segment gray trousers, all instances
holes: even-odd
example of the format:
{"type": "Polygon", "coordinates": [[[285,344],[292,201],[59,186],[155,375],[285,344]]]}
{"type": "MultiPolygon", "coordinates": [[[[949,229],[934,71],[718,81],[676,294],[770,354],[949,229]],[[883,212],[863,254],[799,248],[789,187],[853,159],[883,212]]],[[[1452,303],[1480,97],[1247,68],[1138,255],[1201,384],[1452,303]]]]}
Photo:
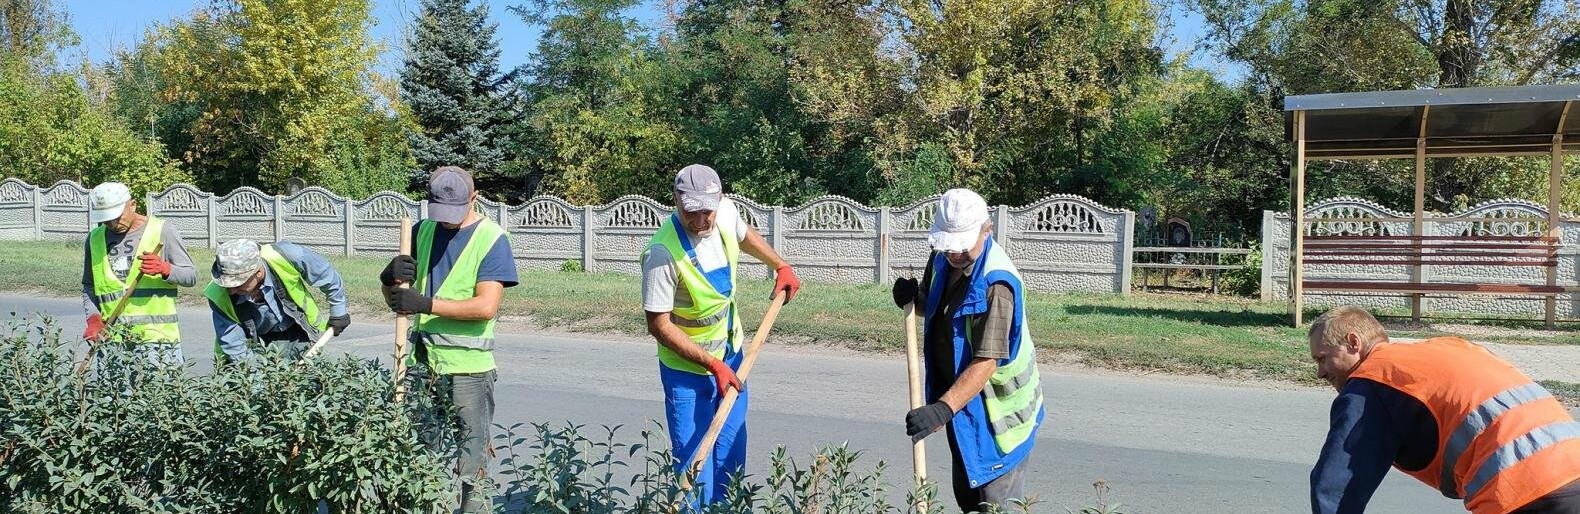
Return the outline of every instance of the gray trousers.
{"type": "Polygon", "coordinates": [[[494,392],[497,370],[472,374],[447,374],[434,377],[426,366],[421,363],[423,356],[418,355],[419,363],[409,371],[413,391],[423,391],[428,398],[421,404],[428,409],[427,415],[442,424],[426,423],[423,432],[424,441],[432,451],[441,448],[444,432],[454,421],[459,443],[456,472],[462,482],[461,513],[492,512],[492,499],[479,491],[478,483],[485,477],[492,452],[491,443],[491,429],[495,407],[494,392]],[[454,407],[454,419],[447,411],[454,407]]]}
{"type": "Polygon", "coordinates": [[[1018,512],[1011,500],[1024,499],[1024,485],[1026,471],[1030,463],[1030,454],[1007,473],[987,483],[975,488],[971,486],[951,428],[948,434],[952,460],[952,479],[954,496],[962,513],[986,511],[986,505],[995,505],[1003,512],[1018,512]]]}

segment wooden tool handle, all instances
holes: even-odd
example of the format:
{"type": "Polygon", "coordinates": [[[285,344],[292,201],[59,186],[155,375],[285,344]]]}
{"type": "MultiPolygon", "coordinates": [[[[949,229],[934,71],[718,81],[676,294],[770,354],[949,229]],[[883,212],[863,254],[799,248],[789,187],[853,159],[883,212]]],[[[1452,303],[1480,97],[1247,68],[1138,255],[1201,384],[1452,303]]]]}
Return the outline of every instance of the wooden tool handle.
{"type": "MultiPolygon", "coordinates": [[[[394,381],[395,391],[394,400],[398,404],[403,402],[406,389],[405,379],[406,371],[406,363],[408,352],[408,332],[410,320],[408,315],[398,315],[396,318],[394,364],[395,368],[394,381]]],[[[402,218],[400,232],[400,255],[411,255],[412,249],[411,232],[412,222],[410,218],[402,218]]],[[[411,284],[401,284],[399,288],[408,288],[411,284]]]]}
{"type": "MultiPolygon", "coordinates": [[[[910,393],[909,404],[911,409],[922,407],[925,401],[922,379],[919,342],[917,332],[917,322],[916,303],[906,305],[904,318],[906,341],[907,365],[910,393]]],[[[914,474],[918,484],[926,480],[925,445],[925,440],[918,440],[913,442],[912,454],[914,474]]],[[[921,512],[929,512],[924,499],[919,506],[921,512]]]]}
{"type": "MultiPolygon", "coordinates": [[[[786,301],[784,291],[779,291],[774,297],[757,329],[753,339],[745,350],[743,361],[736,375],[744,386],[761,347],[771,330],[780,309],[786,301]]],[[[730,414],[734,404],[740,393],[735,388],[728,388],[707,430],[690,463],[689,469],[696,471],[704,460],[710,455],[720,433],[730,414]]],[[[683,477],[682,487],[689,490],[691,483],[683,477]]]]}
{"type": "MultiPolygon", "coordinates": [[[[129,272],[129,276],[132,280],[115,304],[108,317],[102,318],[103,330],[108,330],[111,324],[117,320],[132,297],[145,276],[141,272],[139,267],[129,272]]],[[[79,375],[85,372],[89,365],[96,356],[99,343],[90,341],[90,346],[86,356],[78,364],[75,371],[79,375]]],[[[162,256],[163,242],[161,241],[156,243],[151,253],[162,256]]]]}

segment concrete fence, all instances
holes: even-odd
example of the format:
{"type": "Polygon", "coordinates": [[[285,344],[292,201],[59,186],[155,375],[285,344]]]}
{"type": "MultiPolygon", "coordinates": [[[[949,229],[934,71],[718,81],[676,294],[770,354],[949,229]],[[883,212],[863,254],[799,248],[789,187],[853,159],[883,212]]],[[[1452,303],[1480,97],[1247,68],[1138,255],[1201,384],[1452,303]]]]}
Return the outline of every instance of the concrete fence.
{"type": "MultiPolygon", "coordinates": [[[[1454,213],[1426,213],[1423,226],[1425,236],[1544,236],[1548,230],[1547,208],[1518,198],[1487,201],[1454,213]]],[[[1367,200],[1343,196],[1313,203],[1306,208],[1305,235],[1409,236],[1412,231],[1412,213],[1396,211],[1367,200]]],[[[1263,211],[1262,301],[1288,301],[1290,292],[1290,254],[1292,221],[1287,212],[1263,211]]],[[[1536,296],[1458,295],[1425,295],[1423,311],[1510,315],[1543,314],[1545,301],[1536,296]]],[[[1545,268],[1521,266],[1423,265],[1422,280],[1427,283],[1486,283],[1545,284],[1545,268]]],[[[1306,280],[1410,282],[1410,266],[1317,264],[1304,267],[1306,280]]],[[[1319,291],[1305,293],[1306,304],[1317,306],[1356,304],[1374,308],[1410,309],[1410,294],[1319,291]]],[[[1558,253],[1558,285],[1574,286],[1577,279],[1577,264],[1580,260],[1580,224],[1569,215],[1562,215],[1558,253]]],[[[1580,299],[1573,294],[1558,295],[1558,318],[1580,319],[1580,299]]]]}
{"type": "MultiPolygon", "coordinates": [[[[397,250],[400,218],[423,218],[428,205],[387,191],[361,200],[348,199],[314,186],[288,196],[274,196],[246,186],[220,196],[181,183],[142,199],[147,211],[177,227],[189,246],[213,248],[223,241],[244,237],[264,242],[287,239],[328,255],[389,255],[397,250]]],[[[925,237],[936,209],[937,195],[903,207],[870,207],[837,195],[822,197],[798,207],[765,206],[745,197],[729,195],[739,208],[740,215],[808,280],[837,283],[887,283],[900,276],[920,276],[928,253],[925,237]]],[[[1009,251],[1032,290],[1128,293],[1135,217],[1131,211],[1106,207],[1076,195],[1054,195],[1022,207],[992,207],[996,239],[1009,251]]],[[[598,206],[576,206],[554,197],[539,196],[515,206],[480,199],[475,210],[507,229],[520,268],[558,269],[567,261],[577,261],[586,271],[639,273],[639,258],[648,240],[673,210],[647,197],[629,196],[598,206]]],[[[82,240],[88,230],[86,188],[66,180],[45,188],[10,178],[0,181],[0,240],[82,240]]],[[[767,277],[770,271],[750,257],[745,257],[744,276],[767,277]]]]}

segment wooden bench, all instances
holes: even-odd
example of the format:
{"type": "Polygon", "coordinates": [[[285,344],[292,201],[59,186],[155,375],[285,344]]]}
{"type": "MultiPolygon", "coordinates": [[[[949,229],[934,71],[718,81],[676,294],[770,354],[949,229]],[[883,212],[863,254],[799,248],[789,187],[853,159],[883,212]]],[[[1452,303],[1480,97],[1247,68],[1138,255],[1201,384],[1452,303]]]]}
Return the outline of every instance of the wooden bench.
{"type": "MultiPolygon", "coordinates": [[[[1462,266],[1508,266],[1556,269],[1558,245],[1556,238],[1541,236],[1372,236],[1335,235],[1305,237],[1303,263],[1309,265],[1462,266]]],[[[1301,285],[1305,290],[1409,293],[1414,295],[1438,293],[1511,294],[1552,296],[1568,291],[1566,287],[1542,284],[1482,283],[1425,283],[1361,280],[1304,280],[1301,285]]]]}

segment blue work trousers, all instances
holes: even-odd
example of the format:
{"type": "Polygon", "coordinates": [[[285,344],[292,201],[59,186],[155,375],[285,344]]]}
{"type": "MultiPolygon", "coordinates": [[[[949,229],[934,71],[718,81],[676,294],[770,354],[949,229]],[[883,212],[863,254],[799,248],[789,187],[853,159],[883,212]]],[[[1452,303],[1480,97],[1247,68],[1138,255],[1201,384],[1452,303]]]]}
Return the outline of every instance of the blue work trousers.
{"type": "MultiPolygon", "coordinates": [[[[683,475],[696,452],[722,400],[712,375],[703,375],[670,369],[660,363],[660,375],[665,394],[666,417],[677,471],[683,475]]],[[[727,487],[734,476],[744,471],[747,445],[746,421],[748,406],[748,393],[744,390],[739,395],[708,459],[703,462],[693,489],[705,504],[723,500],[727,487]]],[[[723,359],[733,369],[738,370],[742,360],[741,354],[731,348],[723,359]]]]}

